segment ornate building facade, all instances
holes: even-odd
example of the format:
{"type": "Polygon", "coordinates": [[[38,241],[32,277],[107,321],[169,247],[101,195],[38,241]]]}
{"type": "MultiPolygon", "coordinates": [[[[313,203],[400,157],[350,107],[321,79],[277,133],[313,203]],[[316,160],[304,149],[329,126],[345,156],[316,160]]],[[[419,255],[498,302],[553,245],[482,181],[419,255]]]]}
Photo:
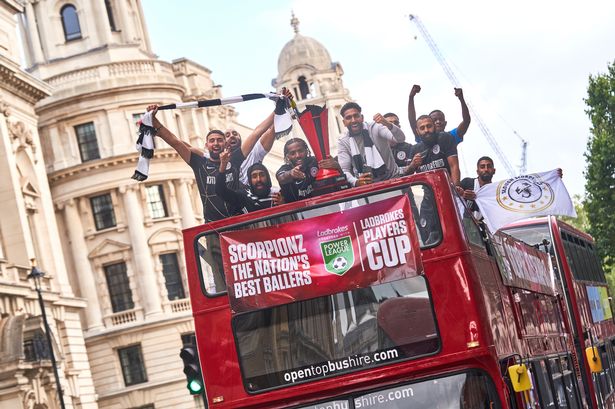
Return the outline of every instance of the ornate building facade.
{"type": "MultiPolygon", "coordinates": [[[[139,184],[131,178],[139,156],[135,150],[136,122],[147,104],[178,102],[221,97],[208,69],[185,58],[168,63],[157,59],[151,49],[140,0],[1,0],[0,44],[2,79],[0,176],[12,183],[2,185],[3,212],[0,216],[0,296],[1,330],[0,408],[58,408],[48,360],[28,356],[28,340],[41,334],[35,294],[26,278],[34,258],[45,272],[44,293],[53,333],[67,408],[188,408],[203,406],[186,391],[179,350],[194,331],[186,283],[181,230],[202,222],[202,210],[192,171],[165,142],[159,140],[148,181],[139,184]],[[21,32],[26,71],[20,69],[16,21],[21,32]]],[[[250,130],[238,124],[232,107],[216,107],[206,110],[161,112],[162,120],[179,138],[202,148],[202,137],[210,128],[250,130]]]]}
{"type": "MultiPolygon", "coordinates": [[[[173,150],[158,140],[149,178],[142,184],[130,179],[139,157],[134,147],[137,120],[149,103],[170,103],[222,97],[207,68],[185,58],[166,63],[153,54],[140,0],[0,0],[0,167],[2,211],[0,215],[0,409],[29,408],[60,408],[35,290],[27,277],[33,262],[46,273],[41,283],[66,408],[199,408],[203,403],[188,394],[178,352],[194,331],[186,280],[181,230],[202,222],[202,208],[192,171],[173,150]],[[25,70],[19,65],[23,53],[25,70]]],[[[332,63],[327,50],[315,40],[298,34],[298,21],[293,17],[294,37],[280,52],[277,77],[272,84],[279,90],[286,85],[296,94],[300,111],[308,104],[325,104],[332,109],[328,120],[334,156],[337,139],[342,130],[339,107],[350,98],[341,81],[343,71],[338,63],[332,63]]],[[[226,106],[197,110],[160,112],[161,120],[178,138],[202,148],[202,137],[209,129],[234,127],[245,135],[251,130],[237,123],[235,108],[226,106]]],[[[266,162],[273,172],[283,163],[282,142],[277,142],[266,162]]]]}
{"type": "Polygon", "coordinates": [[[61,245],[61,235],[57,224],[51,190],[48,184],[41,138],[37,129],[36,103],[50,96],[52,87],[22,70],[19,61],[16,15],[26,11],[20,1],[0,1],[0,180],[0,200],[2,207],[0,214],[0,408],[59,408],[50,352],[36,294],[28,277],[33,262],[46,273],[41,282],[41,292],[52,336],[51,347],[58,362],[60,383],[67,408],[97,408],[95,391],[80,318],[88,302],[73,292],[61,245]]]}
{"type": "MultiPolygon", "coordinates": [[[[290,22],[294,32],[294,37],[284,45],[279,55],[277,64],[278,74],[272,81],[272,85],[279,93],[284,86],[291,91],[295,97],[298,111],[302,112],[308,104],[328,107],[328,122],[329,144],[332,156],[337,156],[337,141],[344,130],[342,119],[339,114],[340,108],[347,102],[351,101],[349,92],[344,86],[342,77],[344,73],[340,62],[333,62],[327,49],[319,41],[299,33],[299,19],[293,14],[290,22]]],[[[264,161],[268,168],[273,174],[284,163],[283,154],[283,143],[278,142],[274,145],[270,154],[264,161]]],[[[305,137],[298,124],[296,122],[292,132],[293,137],[305,137]]]]}

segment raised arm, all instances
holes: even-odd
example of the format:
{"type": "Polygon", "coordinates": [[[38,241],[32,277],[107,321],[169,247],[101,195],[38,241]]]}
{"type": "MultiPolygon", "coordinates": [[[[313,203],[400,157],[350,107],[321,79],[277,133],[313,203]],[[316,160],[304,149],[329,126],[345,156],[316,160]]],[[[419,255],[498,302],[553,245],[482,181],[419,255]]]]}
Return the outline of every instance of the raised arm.
{"type": "Polygon", "coordinates": [[[220,155],[219,173],[216,176],[215,185],[215,189],[216,195],[220,196],[225,202],[233,203],[237,203],[240,199],[240,195],[236,192],[228,188],[226,184],[226,168],[228,163],[230,159],[230,152],[227,147],[220,155]]]}
{"type": "Polygon", "coordinates": [[[410,125],[411,129],[415,136],[415,140],[419,141],[420,139],[417,130],[416,131],[417,125],[416,118],[417,118],[414,100],[415,95],[420,92],[421,88],[420,86],[415,84],[412,88],[409,95],[408,108],[408,118],[410,125]]]}
{"type": "Polygon", "coordinates": [[[275,134],[273,126],[270,126],[265,132],[262,136],[260,140],[261,144],[266,152],[270,151],[273,145],[275,138],[275,134]]]}
{"type": "Polygon", "coordinates": [[[379,113],[376,113],[373,118],[375,122],[384,126],[390,131],[390,136],[388,132],[383,132],[381,136],[389,140],[392,144],[400,143],[405,141],[405,135],[403,131],[397,126],[390,122],[379,113]]]}
{"type": "Polygon", "coordinates": [[[457,130],[457,134],[460,139],[464,139],[463,138],[468,129],[471,119],[468,107],[463,96],[463,92],[461,88],[455,88],[455,96],[457,96],[460,102],[462,111],[462,122],[458,125],[457,130]]]}
{"type": "Polygon", "coordinates": [[[453,156],[449,156],[447,159],[450,169],[451,174],[451,179],[452,179],[455,186],[458,186],[460,183],[460,171],[458,158],[457,154],[453,156]]]}
{"type": "Polygon", "coordinates": [[[182,159],[189,164],[192,151],[193,152],[199,155],[201,151],[197,148],[194,148],[186,142],[181,140],[164,126],[158,119],[156,116],[158,109],[158,105],[151,105],[147,107],[147,111],[153,111],[153,120],[152,124],[157,131],[157,135],[174,149],[175,149],[182,159]]]}
{"type": "Polygon", "coordinates": [[[262,137],[269,128],[273,126],[274,113],[272,112],[266,119],[257,126],[241,145],[242,154],[246,157],[252,149],[257,141],[262,137]]]}

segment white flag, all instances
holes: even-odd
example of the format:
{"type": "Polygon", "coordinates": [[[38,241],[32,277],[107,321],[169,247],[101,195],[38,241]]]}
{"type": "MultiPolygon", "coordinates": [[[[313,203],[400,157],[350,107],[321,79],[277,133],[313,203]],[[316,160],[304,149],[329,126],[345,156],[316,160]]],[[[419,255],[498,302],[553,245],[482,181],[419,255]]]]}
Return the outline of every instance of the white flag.
{"type": "Polygon", "coordinates": [[[519,176],[509,179],[484,185],[476,194],[476,201],[490,231],[494,232],[506,225],[515,221],[537,216],[552,215],[563,215],[576,217],[576,213],[568,192],[556,170],[545,172],[519,176]]]}

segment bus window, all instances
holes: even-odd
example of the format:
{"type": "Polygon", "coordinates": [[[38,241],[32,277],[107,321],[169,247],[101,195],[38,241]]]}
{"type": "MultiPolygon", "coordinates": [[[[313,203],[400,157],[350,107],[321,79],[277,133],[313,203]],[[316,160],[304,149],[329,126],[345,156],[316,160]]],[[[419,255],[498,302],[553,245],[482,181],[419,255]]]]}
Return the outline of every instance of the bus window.
{"type": "Polygon", "coordinates": [[[300,383],[435,353],[439,350],[439,341],[430,297],[424,277],[419,276],[374,286],[236,315],[232,323],[245,385],[248,392],[257,392],[272,388],[300,383]]]}
{"type": "Polygon", "coordinates": [[[599,351],[602,363],[603,370],[599,374],[601,382],[603,391],[605,391],[605,397],[610,394],[613,389],[612,381],[610,378],[610,362],[606,352],[606,344],[604,344],[599,347],[599,351]]]}
{"type": "Polygon", "coordinates": [[[561,358],[562,372],[565,390],[567,397],[568,407],[572,409],[579,409],[581,406],[580,402],[580,398],[577,386],[578,385],[573,370],[570,356],[565,356],[561,358]]]}
{"type": "Polygon", "coordinates": [[[553,385],[557,404],[559,408],[568,408],[568,400],[566,395],[565,390],[563,375],[561,371],[560,362],[560,357],[557,357],[549,359],[549,372],[553,385]]]}
{"type": "Polygon", "coordinates": [[[468,208],[464,206],[462,217],[462,224],[467,237],[469,242],[474,245],[484,248],[485,244],[483,240],[482,235],[478,226],[475,221],[471,216],[471,212],[468,208]]]}
{"type": "MultiPolygon", "coordinates": [[[[550,242],[552,242],[551,236],[548,225],[545,223],[524,227],[517,227],[508,229],[504,229],[504,232],[526,243],[526,244],[534,246],[542,243],[545,239],[550,242]]],[[[541,249],[545,249],[541,247],[541,249]]]]}
{"type": "Polygon", "coordinates": [[[302,209],[299,211],[289,212],[260,219],[256,222],[247,222],[226,227],[216,231],[210,231],[198,237],[195,243],[195,254],[198,254],[198,264],[200,268],[202,287],[206,295],[213,296],[224,294],[226,290],[219,237],[219,233],[237,230],[254,229],[269,226],[280,225],[294,220],[307,219],[362,206],[405,194],[409,196],[414,220],[421,248],[434,247],[442,241],[442,231],[437,210],[435,206],[433,192],[429,186],[422,184],[418,184],[408,187],[359,196],[346,201],[330,202],[302,209]],[[419,227],[417,220],[424,225],[419,227]]]}
{"type": "Polygon", "coordinates": [[[411,190],[409,194],[411,201],[413,214],[421,248],[428,248],[433,247],[440,243],[442,236],[442,232],[439,219],[433,190],[427,185],[418,184],[411,186],[411,190]]]}
{"type": "Polygon", "coordinates": [[[416,409],[446,409],[450,408],[471,409],[497,409],[501,408],[497,394],[489,378],[476,370],[466,373],[409,384],[366,394],[354,398],[354,407],[358,409],[368,409],[372,408],[385,409],[411,408],[416,409]]]}
{"type": "Polygon", "coordinates": [[[541,404],[540,408],[555,408],[555,402],[552,388],[545,362],[544,360],[534,361],[532,366],[534,374],[538,384],[538,388],[539,399],[541,404]]]}

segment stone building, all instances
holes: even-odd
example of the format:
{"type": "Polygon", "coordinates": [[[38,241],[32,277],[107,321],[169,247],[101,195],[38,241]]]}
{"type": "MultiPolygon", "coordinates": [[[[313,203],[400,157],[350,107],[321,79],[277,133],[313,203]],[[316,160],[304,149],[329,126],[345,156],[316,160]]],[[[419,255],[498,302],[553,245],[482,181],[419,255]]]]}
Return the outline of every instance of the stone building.
{"type": "Polygon", "coordinates": [[[64,257],[51,191],[47,179],[42,143],[37,127],[36,103],[50,96],[52,87],[20,69],[17,30],[15,15],[24,12],[24,5],[14,0],[0,1],[0,181],[0,201],[2,208],[0,215],[0,408],[59,408],[56,385],[37,296],[28,277],[33,262],[46,273],[41,281],[42,295],[52,337],[52,347],[59,364],[59,378],[67,408],[97,408],[95,391],[80,318],[88,302],[73,291],[64,257]]]}
{"type": "MultiPolygon", "coordinates": [[[[170,147],[158,140],[148,180],[139,184],[130,178],[139,159],[134,147],[137,120],[147,104],[180,102],[221,97],[220,87],[215,84],[208,69],[186,58],[167,62],[159,60],[152,51],[140,0],[0,0],[0,200],[3,206],[0,215],[0,408],[59,408],[36,292],[27,277],[34,262],[45,274],[41,285],[66,408],[198,408],[203,404],[188,394],[178,352],[194,330],[187,290],[181,230],[203,222],[201,204],[192,171],[170,147]]],[[[280,53],[277,78],[272,83],[279,91],[284,85],[295,91],[300,111],[308,103],[333,107],[329,121],[331,145],[334,149],[342,127],[338,108],[350,98],[341,81],[342,70],[319,42],[298,33],[298,20],[292,19],[295,35],[280,53]]],[[[222,106],[204,110],[164,111],[158,115],[168,128],[186,142],[202,148],[202,137],[209,129],[233,127],[245,135],[251,130],[237,122],[234,107],[222,106]]],[[[282,142],[277,142],[267,161],[273,171],[282,164],[282,142]]]]}
{"type": "MultiPolygon", "coordinates": [[[[192,171],[170,147],[159,140],[148,181],[139,184],[130,178],[139,159],[135,150],[136,121],[148,103],[178,102],[221,97],[208,69],[185,58],[165,63],[152,54],[140,0],[1,0],[0,47],[2,103],[0,176],[12,183],[2,185],[0,276],[1,354],[0,408],[58,407],[48,360],[28,356],[27,343],[41,333],[35,294],[26,278],[33,258],[47,274],[43,285],[56,348],[67,407],[90,408],[188,408],[203,406],[187,392],[178,351],[194,330],[186,284],[181,230],[202,222],[202,210],[192,171]],[[19,68],[16,20],[21,32],[26,71],[19,68]]],[[[234,108],[226,106],[202,110],[161,112],[161,119],[179,138],[202,148],[202,137],[209,129],[233,126],[246,133],[249,129],[236,123],[234,108]]]]}

